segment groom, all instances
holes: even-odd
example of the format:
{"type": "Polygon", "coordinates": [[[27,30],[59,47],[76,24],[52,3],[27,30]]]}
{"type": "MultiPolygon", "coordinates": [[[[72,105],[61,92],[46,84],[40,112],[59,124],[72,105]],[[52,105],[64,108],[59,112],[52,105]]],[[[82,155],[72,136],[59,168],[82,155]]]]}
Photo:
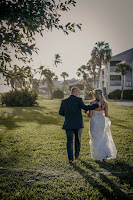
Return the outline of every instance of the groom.
{"type": "Polygon", "coordinates": [[[73,156],[73,134],[75,134],[75,159],[78,159],[80,150],[81,142],[81,137],[82,129],[84,128],[83,119],[82,115],[81,110],[82,109],[86,111],[91,110],[95,110],[93,109],[98,108],[100,103],[91,105],[85,105],[82,99],[81,97],[80,99],[80,89],[77,87],[73,87],[71,90],[71,95],[67,98],[63,100],[62,100],[59,112],[60,115],[65,116],[65,118],[64,123],[62,128],[65,129],[67,138],[67,150],[69,162],[71,164],[74,159],[73,156]]]}

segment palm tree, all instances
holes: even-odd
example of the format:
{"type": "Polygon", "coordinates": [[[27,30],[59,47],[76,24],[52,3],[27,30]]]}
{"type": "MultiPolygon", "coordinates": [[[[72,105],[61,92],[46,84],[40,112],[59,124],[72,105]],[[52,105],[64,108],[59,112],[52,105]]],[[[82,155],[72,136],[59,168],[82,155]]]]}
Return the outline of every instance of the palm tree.
{"type": "Polygon", "coordinates": [[[67,78],[69,76],[67,72],[62,72],[61,76],[63,77],[65,83],[66,80],[66,76],[67,78]]]}
{"type": "Polygon", "coordinates": [[[93,87],[97,86],[96,85],[96,81],[97,71],[97,67],[94,59],[92,57],[88,62],[87,64],[88,70],[91,70],[91,74],[93,78],[93,87]]]}
{"type": "Polygon", "coordinates": [[[119,73],[120,72],[122,76],[122,86],[121,97],[121,101],[123,99],[124,87],[124,77],[130,70],[131,72],[131,65],[126,63],[126,62],[123,61],[118,63],[117,62],[115,72],[119,73]]]}
{"type": "Polygon", "coordinates": [[[55,56],[54,65],[57,67],[59,63],[60,65],[62,62],[61,58],[59,54],[55,54],[55,56]]]}
{"type": "Polygon", "coordinates": [[[16,89],[18,87],[22,89],[24,87],[26,87],[26,83],[28,83],[30,86],[30,80],[33,76],[31,71],[31,67],[27,66],[27,67],[22,66],[22,67],[17,66],[19,65],[14,65],[10,71],[9,69],[10,77],[8,76],[6,76],[6,80],[8,85],[11,85],[12,90],[16,89]]]}
{"type": "Polygon", "coordinates": [[[44,67],[42,64],[38,69],[40,71],[36,71],[40,74],[39,82],[38,80],[39,83],[43,74],[42,71],[43,73],[44,67]]]}
{"type": "Polygon", "coordinates": [[[34,91],[38,93],[39,87],[39,83],[38,79],[36,79],[32,78],[31,81],[32,88],[34,88],[34,91]]]}
{"type": "Polygon", "coordinates": [[[92,58],[96,64],[99,68],[98,73],[98,88],[100,85],[100,77],[102,65],[103,65],[107,64],[110,60],[112,55],[112,51],[109,47],[109,44],[104,42],[104,41],[100,42],[95,43],[95,47],[93,49],[91,53],[92,58]]]}
{"type": "Polygon", "coordinates": [[[63,86],[63,90],[65,90],[66,81],[66,77],[68,77],[69,76],[67,72],[62,72],[61,75],[63,77],[64,81],[63,86]]]}
{"type": "Polygon", "coordinates": [[[89,77],[90,72],[88,68],[88,66],[84,65],[81,66],[81,67],[77,69],[77,74],[80,78],[81,76],[84,82],[84,86],[85,84],[88,90],[90,88],[90,84],[88,78],[89,80],[90,75],[89,77]],[[88,74],[88,72],[89,72],[89,73],[88,74]]]}
{"type": "Polygon", "coordinates": [[[53,82],[54,80],[58,80],[58,78],[55,74],[55,73],[50,70],[46,68],[47,69],[42,70],[42,75],[44,76],[43,81],[44,82],[47,84],[47,87],[50,93],[51,98],[50,96],[51,100],[52,98],[53,86],[54,86],[53,82]]]}

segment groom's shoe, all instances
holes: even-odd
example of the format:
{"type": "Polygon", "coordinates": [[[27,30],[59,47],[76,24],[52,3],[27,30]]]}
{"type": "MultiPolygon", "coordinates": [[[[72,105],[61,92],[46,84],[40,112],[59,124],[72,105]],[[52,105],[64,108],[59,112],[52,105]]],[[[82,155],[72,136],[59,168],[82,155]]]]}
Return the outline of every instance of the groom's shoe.
{"type": "Polygon", "coordinates": [[[69,164],[68,168],[71,168],[73,164],[73,160],[69,160],[69,164]]]}
{"type": "Polygon", "coordinates": [[[80,159],[79,155],[76,159],[75,157],[75,160],[80,160],[80,159]]]}
{"type": "Polygon", "coordinates": [[[73,160],[69,160],[69,164],[72,165],[73,164],[73,160]]]}

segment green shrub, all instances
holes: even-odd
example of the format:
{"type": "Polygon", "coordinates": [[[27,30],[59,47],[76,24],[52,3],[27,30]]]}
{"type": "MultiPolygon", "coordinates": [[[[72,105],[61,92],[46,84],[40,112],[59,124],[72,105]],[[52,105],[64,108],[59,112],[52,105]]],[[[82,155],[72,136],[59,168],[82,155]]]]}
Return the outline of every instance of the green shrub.
{"type": "Polygon", "coordinates": [[[133,100],[133,90],[124,90],[123,99],[129,100],[133,100]]]}
{"type": "MultiPolygon", "coordinates": [[[[121,90],[117,89],[118,90],[111,91],[108,96],[109,99],[121,99],[121,90]]],[[[124,90],[123,99],[128,100],[133,100],[133,90],[124,90]]]]}
{"type": "Polygon", "coordinates": [[[108,98],[111,99],[120,99],[121,97],[121,90],[118,89],[110,92],[109,93],[108,98]]]}
{"type": "Polygon", "coordinates": [[[61,99],[64,98],[64,92],[60,89],[59,88],[57,89],[53,92],[52,97],[55,98],[61,99]]]}
{"type": "Polygon", "coordinates": [[[30,91],[26,88],[27,89],[17,90],[11,91],[2,95],[1,100],[3,106],[5,104],[6,106],[19,107],[26,107],[33,106],[37,104],[36,99],[37,101],[37,93],[33,92],[35,91],[30,91]]]}

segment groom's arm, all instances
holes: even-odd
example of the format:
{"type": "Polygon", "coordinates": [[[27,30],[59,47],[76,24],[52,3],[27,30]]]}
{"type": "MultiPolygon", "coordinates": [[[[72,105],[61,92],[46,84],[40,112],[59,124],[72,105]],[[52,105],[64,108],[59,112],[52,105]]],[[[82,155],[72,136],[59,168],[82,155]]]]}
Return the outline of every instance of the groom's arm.
{"type": "Polygon", "coordinates": [[[99,105],[97,104],[88,105],[84,104],[83,100],[82,99],[81,97],[80,104],[82,109],[86,111],[91,110],[93,110],[99,107],[99,105]]]}
{"type": "Polygon", "coordinates": [[[62,117],[63,116],[65,115],[64,112],[63,99],[60,106],[59,113],[62,117]]]}

